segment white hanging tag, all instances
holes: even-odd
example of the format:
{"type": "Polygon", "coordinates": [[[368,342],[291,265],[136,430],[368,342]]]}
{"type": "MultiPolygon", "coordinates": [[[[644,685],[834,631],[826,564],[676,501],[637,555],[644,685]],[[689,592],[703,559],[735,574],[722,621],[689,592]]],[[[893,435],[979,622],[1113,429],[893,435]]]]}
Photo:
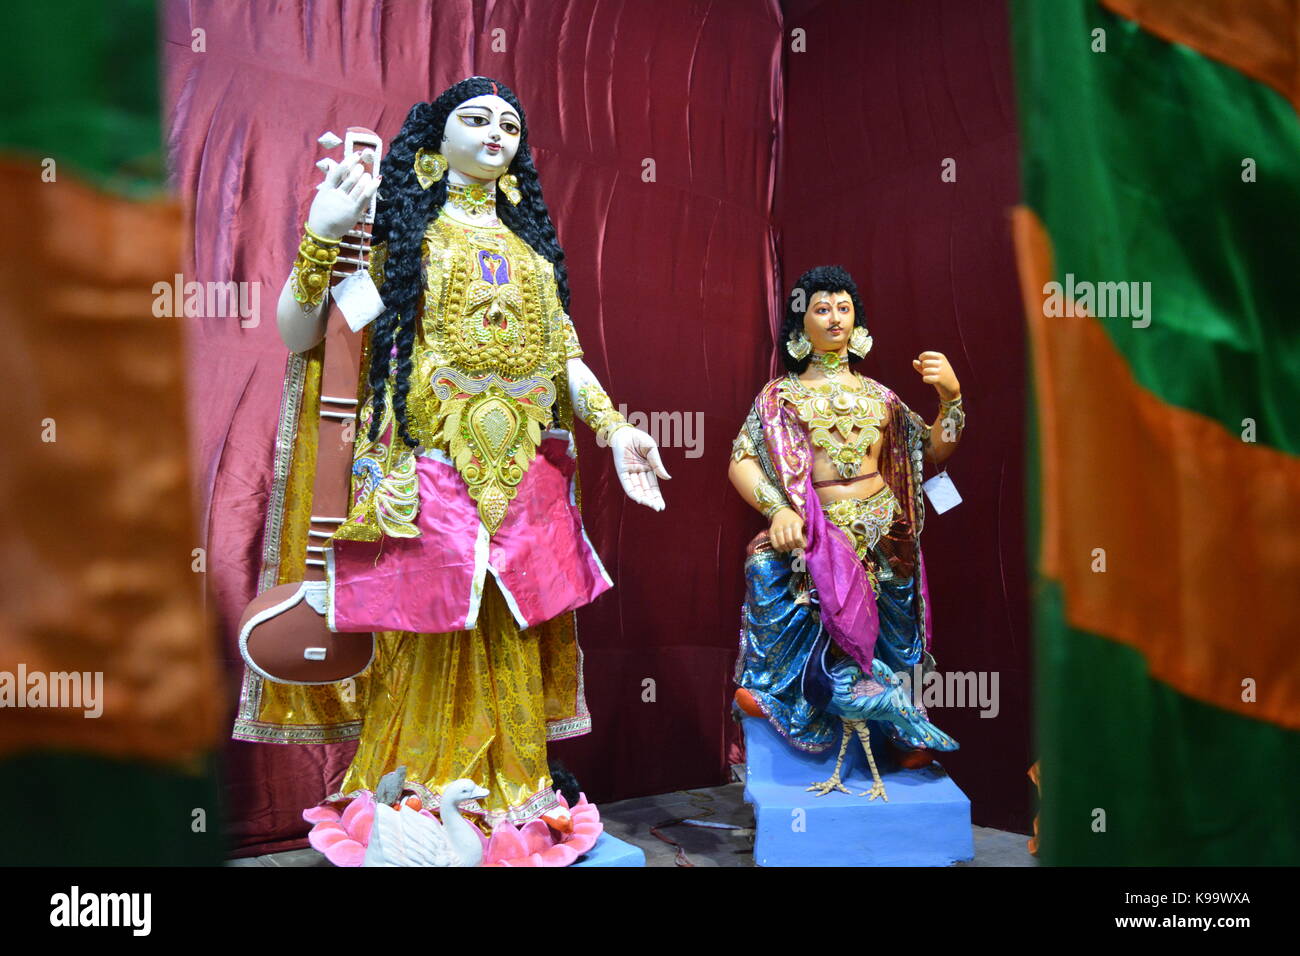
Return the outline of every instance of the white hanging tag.
{"type": "Polygon", "coordinates": [[[362,269],[350,275],[331,289],[331,294],[352,331],[358,332],[382,313],[385,306],[368,270],[362,269]]]}
{"type": "Polygon", "coordinates": [[[924,482],[922,486],[928,498],[935,513],[941,514],[949,510],[962,502],[962,498],[946,471],[943,471],[924,482]]]}

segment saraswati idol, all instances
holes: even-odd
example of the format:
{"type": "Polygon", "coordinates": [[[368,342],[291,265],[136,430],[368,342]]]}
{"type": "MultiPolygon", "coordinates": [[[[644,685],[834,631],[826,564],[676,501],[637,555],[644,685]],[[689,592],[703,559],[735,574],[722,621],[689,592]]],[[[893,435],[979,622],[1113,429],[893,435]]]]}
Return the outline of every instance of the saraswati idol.
{"type": "MultiPolygon", "coordinates": [[[[382,311],[363,331],[349,510],[320,547],[326,572],[324,609],[331,631],[374,633],[374,660],[355,682],[356,700],[341,700],[320,688],[262,687],[274,701],[246,726],[350,724],[359,743],[336,798],[376,789],[382,776],[405,767],[406,785],[430,811],[450,783],[470,780],[480,788],[477,822],[486,829],[504,822],[521,825],[545,816],[559,805],[547,759],[547,742],[590,730],[573,612],[612,586],[584,530],[579,505],[573,419],[583,420],[611,448],[622,487],[634,501],[656,510],[665,508],[657,478],[667,478],[654,440],[625,422],[587,365],[572,319],[565,260],[530,155],[524,110],[512,90],[486,77],[471,77],[412,109],[373,177],[357,153],[329,170],[310,208],[304,247],[278,304],[280,333],[293,353],[305,353],[322,341],[329,284],[317,275],[378,190],[369,273],[382,299],[382,311]]],[[[308,731],[282,741],[319,740],[308,731]]]]}

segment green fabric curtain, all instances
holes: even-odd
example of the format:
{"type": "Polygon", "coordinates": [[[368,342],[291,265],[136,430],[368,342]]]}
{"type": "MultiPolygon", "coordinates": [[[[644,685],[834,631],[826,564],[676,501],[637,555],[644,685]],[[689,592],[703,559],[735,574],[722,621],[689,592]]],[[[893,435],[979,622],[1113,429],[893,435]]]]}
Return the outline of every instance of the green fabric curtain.
{"type": "MultiPolygon", "coordinates": [[[[1268,86],[1185,45],[1169,43],[1090,0],[1014,0],[1012,22],[1021,130],[1024,202],[1044,223],[1053,245],[1057,280],[1151,282],[1152,323],[1136,329],[1128,319],[1098,320],[1139,384],[1167,404],[1212,418],[1235,436],[1253,418],[1258,442],[1291,454],[1300,453],[1300,418],[1290,413],[1300,381],[1300,336],[1294,334],[1295,229],[1300,216],[1300,123],[1290,102],[1268,86]],[[1253,160],[1255,182],[1243,181],[1244,160],[1253,160]]],[[[1042,769],[1041,858],[1047,864],[1134,865],[1201,864],[1294,864],[1300,861],[1300,733],[1195,701],[1151,676],[1142,652],[1069,625],[1061,583],[1039,576],[1035,588],[1038,743],[1042,769]]],[[[1251,587],[1232,576],[1234,548],[1251,545],[1250,528],[1239,541],[1222,541],[1222,560],[1178,584],[1184,588],[1251,587]]],[[[1038,477],[1031,482],[1030,550],[1037,568],[1040,527],[1038,477]]],[[[1117,460],[1110,495],[1143,481],[1117,460]]],[[[1294,641],[1295,634],[1245,633],[1240,641],[1294,641]]],[[[1258,594],[1260,601],[1295,601],[1293,594],[1258,594]]],[[[1030,445],[1031,471],[1037,477],[1039,445],[1030,445]]],[[[1077,402],[1107,402],[1105,395],[1078,394],[1077,402]]],[[[1224,660],[1223,679],[1235,683],[1241,678],[1224,660]]],[[[1181,503],[1185,508],[1215,507],[1211,501],[1181,503]]],[[[1169,529],[1142,529],[1157,539],[1169,529]]]]}

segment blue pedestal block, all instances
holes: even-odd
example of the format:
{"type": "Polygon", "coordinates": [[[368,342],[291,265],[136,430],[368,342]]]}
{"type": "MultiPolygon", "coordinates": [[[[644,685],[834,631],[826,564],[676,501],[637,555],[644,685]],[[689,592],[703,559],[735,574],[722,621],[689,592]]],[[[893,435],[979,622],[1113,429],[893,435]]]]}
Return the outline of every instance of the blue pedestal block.
{"type": "Polygon", "coordinates": [[[969,800],[937,764],[920,770],[898,769],[881,734],[872,730],[873,749],[889,802],[857,795],[870,789],[872,782],[865,756],[856,735],[851,739],[841,776],[852,795],[836,791],[823,796],[805,790],[811,783],[831,778],[839,745],[818,755],[799,751],[786,742],[766,720],[746,717],[743,721],[747,750],[746,801],[754,805],[756,820],[754,860],[760,866],[945,866],[974,856],[969,800]]]}
{"type": "Polygon", "coordinates": [[[633,845],[614,837],[607,832],[603,832],[594,846],[571,865],[575,867],[645,867],[645,852],[633,845]]]}

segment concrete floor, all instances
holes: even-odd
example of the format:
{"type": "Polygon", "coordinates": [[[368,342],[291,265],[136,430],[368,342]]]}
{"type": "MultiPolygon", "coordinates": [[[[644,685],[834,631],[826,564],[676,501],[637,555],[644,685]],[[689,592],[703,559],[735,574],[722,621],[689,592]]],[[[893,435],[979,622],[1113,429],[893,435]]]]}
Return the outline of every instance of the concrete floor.
{"type": "MultiPolygon", "coordinates": [[[[625,800],[599,806],[608,833],[644,849],[648,866],[678,866],[679,852],[690,865],[709,867],[754,865],[752,854],[754,817],[751,807],[743,802],[743,784],[734,784],[625,800]],[[653,828],[665,838],[680,845],[680,850],[651,832],[653,828]],[[722,824],[724,828],[696,824],[722,824]],[[672,824],[682,819],[696,822],[672,824]]],[[[1037,860],[1027,852],[1025,835],[974,826],[975,860],[956,866],[1037,866],[1037,860]]],[[[229,866],[330,866],[321,854],[309,848],[229,861],[229,866]]]]}

